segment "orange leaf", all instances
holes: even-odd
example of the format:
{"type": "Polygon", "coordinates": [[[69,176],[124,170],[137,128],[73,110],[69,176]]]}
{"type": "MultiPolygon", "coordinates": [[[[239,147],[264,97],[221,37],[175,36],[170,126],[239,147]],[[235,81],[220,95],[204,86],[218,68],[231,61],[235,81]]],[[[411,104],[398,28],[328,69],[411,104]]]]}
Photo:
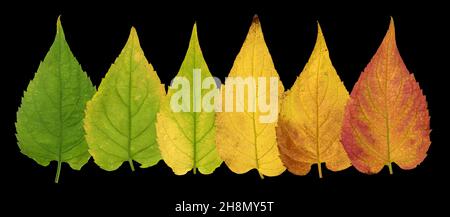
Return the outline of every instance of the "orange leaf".
{"type": "Polygon", "coordinates": [[[394,23],[391,18],[389,29],[380,47],[368,65],[362,73],[351,94],[350,99],[346,107],[341,137],[345,149],[354,166],[361,172],[370,174],[377,173],[387,164],[392,175],[392,165],[393,161],[402,169],[413,169],[424,160],[427,151],[431,142],[429,136],[430,131],[429,122],[429,116],[426,99],[413,75],[409,73],[400,55],[396,45],[394,23]]]}

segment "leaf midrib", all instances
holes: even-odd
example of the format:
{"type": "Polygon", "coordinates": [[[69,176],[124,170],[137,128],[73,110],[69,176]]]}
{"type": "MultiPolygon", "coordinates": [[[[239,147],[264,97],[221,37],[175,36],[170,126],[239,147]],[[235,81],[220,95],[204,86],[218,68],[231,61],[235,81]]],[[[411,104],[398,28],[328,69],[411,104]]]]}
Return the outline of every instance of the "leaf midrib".
{"type": "Polygon", "coordinates": [[[389,37],[386,37],[386,54],[385,79],[385,88],[384,92],[385,108],[385,116],[386,134],[387,152],[388,162],[387,160],[387,165],[389,169],[390,174],[392,174],[393,173],[392,168],[391,157],[391,153],[390,148],[391,150],[390,137],[390,123],[389,118],[390,118],[389,114],[388,95],[387,97],[388,87],[389,67],[390,62],[389,59],[390,43],[388,43],[390,39],[389,37]]]}
{"type": "MultiPolygon", "coordinates": [[[[319,44],[319,54],[317,67],[316,74],[316,149],[317,161],[319,177],[322,178],[322,173],[320,155],[320,146],[319,141],[320,143],[319,132],[320,132],[319,125],[319,72],[321,64],[322,54],[322,49],[321,44],[319,44]]],[[[318,43],[321,43],[320,40],[318,43]]]]}
{"type": "Polygon", "coordinates": [[[131,36],[134,38],[131,38],[130,43],[129,71],[128,92],[128,138],[127,136],[128,144],[128,160],[131,170],[134,171],[134,168],[131,153],[131,144],[132,138],[131,140],[132,124],[132,114],[131,107],[132,87],[132,76],[133,68],[132,66],[133,62],[133,58],[134,44],[135,36],[131,36]]]}
{"type": "MultiPolygon", "coordinates": [[[[197,151],[196,130],[197,126],[196,121],[197,123],[196,113],[193,108],[196,104],[195,100],[196,98],[194,94],[193,94],[192,106],[193,124],[193,140],[192,138],[193,146],[193,174],[196,174],[197,164],[197,151]]],[[[193,59],[193,70],[196,69],[196,58],[197,52],[195,44],[193,44],[193,54],[194,52],[193,59]]],[[[192,92],[194,93],[194,86],[192,86],[192,92]]]]}
{"type": "Polygon", "coordinates": [[[64,121],[62,115],[62,97],[63,99],[62,88],[62,74],[61,70],[62,58],[62,48],[61,50],[62,44],[62,32],[59,31],[63,31],[58,28],[57,30],[58,44],[58,53],[57,51],[58,57],[58,67],[57,69],[59,77],[58,82],[59,80],[59,100],[58,104],[59,108],[58,107],[59,115],[59,122],[60,126],[59,126],[58,157],[58,162],[56,175],[55,179],[55,183],[58,183],[60,174],[61,167],[62,161],[61,163],[62,155],[62,151],[63,135],[64,137],[63,130],[63,123],[64,121]]]}
{"type": "MultiPolygon", "coordinates": [[[[255,115],[256,111],[252,113],[253,135],[254,144],[255,156],[255,165],[259,175],[260,176],[262,180],[264,177],[260,170],[260,167],[258,153],[258,137],[256,127],[255,115]]],[[[252,51],[252,59],[251,68],[252,76],[254,75],[255,71],[255,55],[256,43],[254,43],[253,42],[252,51]]],[[[255,28],[254,41],[256,42],[257,38],[257,31],[255,28]]],[[[258,88],[257,85],[258,84],[255,84],[256,86],[255,90],[256,89],[258,88]]],[[[253,103],[256,104],[255,99],[252,100],[254,100],[253,103]]],[[[255,104],[254,107],[256,108],[255,104]]],[[[257,97],[256,95],[255,98],[257,97]]],[[[248,106],[248,101],[247,104],[248,106]]]]}

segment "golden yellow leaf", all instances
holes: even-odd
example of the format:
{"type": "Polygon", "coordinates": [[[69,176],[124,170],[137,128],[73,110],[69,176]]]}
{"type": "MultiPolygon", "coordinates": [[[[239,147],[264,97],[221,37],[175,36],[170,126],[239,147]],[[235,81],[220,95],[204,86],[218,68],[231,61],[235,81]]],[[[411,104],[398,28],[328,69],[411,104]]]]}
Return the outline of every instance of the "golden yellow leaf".
{"type": "Polygon", "coordinates": [[[284,88],[275,69],[274,65],[264,40],[260,23],[256,15],[241,49],[235,60],[234,64],[225,83],[221,89],[223,104],[227,103],[226,97],[232,95],[234,100],[233,108],[236,107],[232,112],[225,110],[216,114],[216,143],[219,154],[229,168],[234,172],[240,174],[245,173],[252,169],[257,169],[261,177],[265,176],[276,176],[284,172],[285,168],[281,161],[277,147],[276,134],[275,130],[279,104],[278,97],[283,93],[284,88]],[[259,98],[268,98],[270,94],[269,83],[271,77],[276,79],[274,87],[276,99],[275,101],[276,111],[274,120],[268,121],[263,119],[267,114],[259,108],[259,103],[264,103],[268,100],[259,100],[259,98]],[[244,87],[243,101],[236,100],[237,94],[237,87],[232,89],[228,96],[225,89],[234,85],[229,81],[240,78],[243,79],[252,78],[255,80],[244,87]],[[258,90],[254,96],[250,98],[248,95],[250,89],[258,90]],[[266,94],[259,94],[259,91],[262,86],[266,86],[266,94]],[[258,81],[262,79],[266,79],[266,85],[259,85],[258,81]],[[242,112],[238,111],[237,107],[242,106],[242,102],[244,107],[242,112]],[[249,109],[252,105],[255,108],[254,113],[249,109]]]}
{"type": "Polygon", "coordinates": [[[322,178],[321,163],[325,162],[328,169],[335,171],[342,170],[350,166],[350,161],[340,141],[341,126],[343,118],[344,109],[349,96],[347,91],[336,72],[329,57],[329,53],[319,24],[316,44],[308,62],[291,89],[286,94],[282,101],[277,130],[278,145],[283,162],[290,172],[299,175],[304,175],[309,172],[312,164],[318,164],[319,176],[322,178]]]}

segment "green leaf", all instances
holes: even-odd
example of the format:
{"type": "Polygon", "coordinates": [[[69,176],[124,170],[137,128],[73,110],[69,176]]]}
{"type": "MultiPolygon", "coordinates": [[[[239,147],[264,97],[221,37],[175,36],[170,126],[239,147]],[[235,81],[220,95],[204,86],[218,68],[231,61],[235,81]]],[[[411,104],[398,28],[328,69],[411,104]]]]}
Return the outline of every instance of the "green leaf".
{"type": "MultiPolygon", "coordinates": [[[[182,175],[193,169],[194,175],[197,169],[203,174],[211,174],[222,162],[217,152],[215,144],[215,135],[216,131],[215,122],[215,112],[195,112],[194,107],[202,104],[202,100],[199,95],[194,94],[196,88],[200,88],[201,83],[194,81],[193,72],[195,69],[201,75],[201,79],[207,78],[211,78],[211,74],[203,57],[199,44],[197,34],[196,25],[194,24],[188,50],[177,76],[179,78],[184,77],[190,84],[188,88],[190,94],[188,98],[189,102],[185,108],[189,107],[189,112],[174,112],[171,107],[171,99],[179,90],[177,85],[172,84],[168,91],[167,97],[165,97],[162,103],[160,112],[157,119],[157,135],[162,157],[168,166],[172,168],[173,172],[178,175],[182,175]]],[[[197,93],[201,93],[201,96],[211,95],[213,93],[219,94],[216,84],[213,82],[201,89],[197,89],[197,93]]]]}
{"type": "Polygon", "coordinates": [[[17,120],[16,125],[18,144],[22,153],[33,159],[39,164],[43,166],[48,166],[50,162],[54,160],[58,162],[57,173],[54,181],[58,183],[62,162],[67,162],[73,169],[78,170],[88,161],[90,157],[87,144],[85,140],[82,121],[84,117],[84,110],[86,103],[92,96],[95,92],[95,88],[71,52],[64,35],[59,18],[57,24],[57,31],[55,39],[43,62],[41,62],[33,80],[29,83],[28,87],[23,96],[21,105],[17,113],[17,120]]]}
{"type": "Polygon", "coordinates": [[[142,168],[148,167],[154,165],[161,159],[156,140],[156,134],[155,127],[156,115],[159,110],[160,100],[165,93],[164,88],[153,68],[146,59],[140,46],[136,30],[132,28],[129,38],[121,53],[109,70],[99,86],[98,91],[91,100],[87,103],[86,112],[86,117],[84,123],[89,150],[94,159],[96,164],[102,168],[109,171],[116,170],[123,162],[128,161],[132,170],[134,171],[133,160],[141,164],[142,168]]]}

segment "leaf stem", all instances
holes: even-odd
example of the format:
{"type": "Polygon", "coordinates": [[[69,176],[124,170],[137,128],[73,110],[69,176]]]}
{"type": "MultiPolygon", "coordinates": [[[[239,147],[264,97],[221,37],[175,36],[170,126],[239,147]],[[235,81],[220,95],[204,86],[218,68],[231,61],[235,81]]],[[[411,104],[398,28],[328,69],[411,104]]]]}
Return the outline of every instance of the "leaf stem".
{"type": "Polygon", "coordinates": [[[389,161],[388,166],[390,175],[392,175],[393,174],[392,163],[390,162],[389,161]]]}
{"type": "Polygon", "coordinates": [[[135,171],[132,159],[129,159],[128,161],[131,169],[133,173],[135,171]]]}
{"type": "Polygon", "coordinates": [[[324,177],[322,175],[322,171],[321,164],[319,161],[317,165],[318,165],[318,169],[319,177],[320,178],[324,177]]]}
{"type": "Polygon", "coordinates": [[[264,176],[259,170],[258,168],[258,173],[261,179],[264,179],[264,176]]]}
{"type": "Polygon", "coordinates": [[[54,182],[57,183],[59,182],[59,178],[61,170],[61,163],[62,163],[59,159],[58,163],[57,170],[54,182]]]}

